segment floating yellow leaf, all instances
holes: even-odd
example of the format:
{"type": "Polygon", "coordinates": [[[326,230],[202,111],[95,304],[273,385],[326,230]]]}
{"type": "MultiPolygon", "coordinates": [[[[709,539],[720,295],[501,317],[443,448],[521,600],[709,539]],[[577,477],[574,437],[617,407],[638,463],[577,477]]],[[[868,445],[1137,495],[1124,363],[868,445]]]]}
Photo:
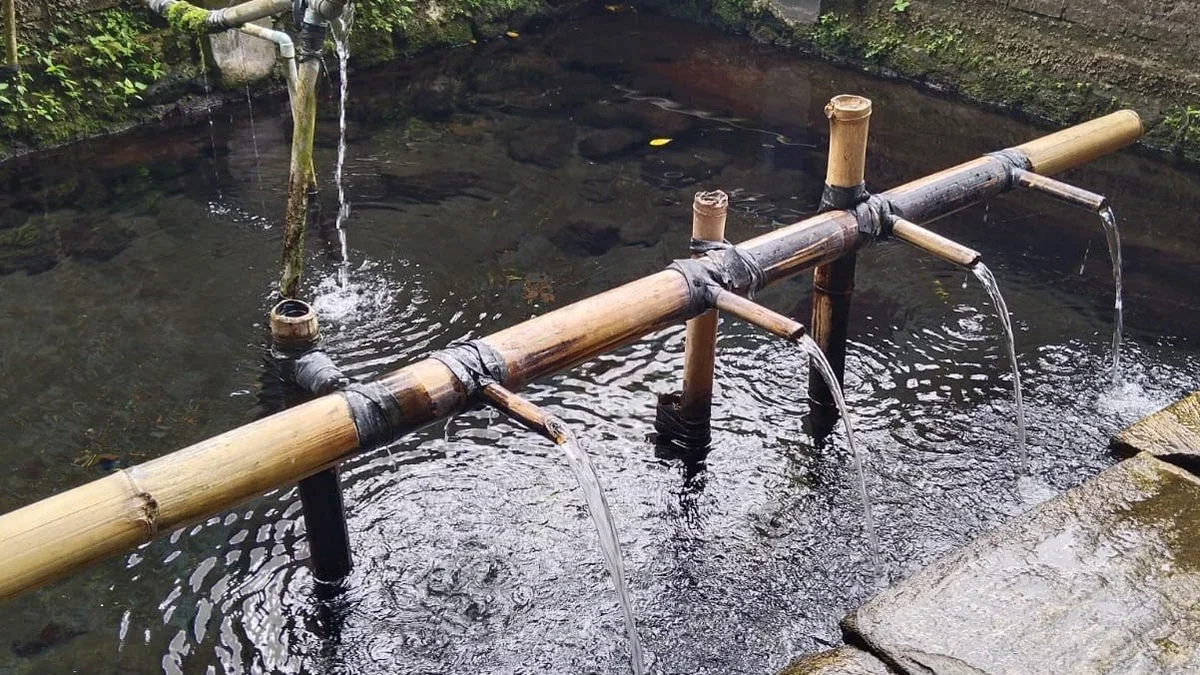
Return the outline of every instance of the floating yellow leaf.
{"type": "Polygon", "coordinates": [[[624,5],[614,4],[608,4],[604,5],[604,9],[609,12],[613,12],[614,13],[622,11],[624,9],[624,5]]]}
{"type": "Polygon", "coordinates": [[[659,147],[664,146],[673,141],[669,138],[655,138],[649,141],[649,145],[653,147],[659,147]]]}
{"type": "Polygon", "coordinates": [[[510,38],[515,39],[519,37],[519,33],[515,31],[508,31],[504,34],[510,38]]]}

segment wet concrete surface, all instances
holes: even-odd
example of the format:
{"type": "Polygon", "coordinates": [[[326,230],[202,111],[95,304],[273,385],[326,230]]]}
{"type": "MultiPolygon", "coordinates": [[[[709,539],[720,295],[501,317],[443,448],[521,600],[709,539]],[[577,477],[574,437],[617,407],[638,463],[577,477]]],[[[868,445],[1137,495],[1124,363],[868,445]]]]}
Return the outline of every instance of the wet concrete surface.
{"type": "Polygon", "coordinates": [[[1200,562],[1200,481],[1188,471],[1143,453],[1003,526],[880,594],[843,621],[845,633],[908,675],[1028,675],[1036,673],[1125,674],[1195,673],[1200,670],[1200,562]]]}
{"type": "Polygon", "coordinates": [[[1193,461],[1200,461],[1200,392],[1195,392],[1186,397],[1128,427],[1113,438],[1112,449],[1120,456],[1131,456],[1140,452],[1146,452],[1181,463],[1189,458],[1193,461]]]}
{"type": "Polygon", "coordinates": [[[845,646],[840,648],[810,655],[795,661],[781,671],[776,675],[894,675],[895,671],[888,668],[883,662],[866,652],[853,647],[845,646]]]}

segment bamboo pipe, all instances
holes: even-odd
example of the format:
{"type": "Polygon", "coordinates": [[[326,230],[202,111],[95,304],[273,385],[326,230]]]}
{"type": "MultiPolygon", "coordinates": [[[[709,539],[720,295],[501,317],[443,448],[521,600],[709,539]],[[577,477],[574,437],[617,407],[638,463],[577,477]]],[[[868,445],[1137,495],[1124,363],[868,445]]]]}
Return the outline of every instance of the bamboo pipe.
{"type": "Polygon", "coordinates": [[[1142,122],[1137,113],[1131,110],[1122,110],[1025,143],[1014,148],[1029,158],[1030,170],[1043,175],[1055,174],[1070,168],[1084,164],[1136,142],[1144,132],[1142,122]]]}
{"type": "Polygon", "coordinates": [[[292,100],[294,126],[293,126],[283,249],[281,263],[280,292],[284,298],[294,298],[298,293],[304,262],[304,239],[310,195],[316,188],[316,181],[313,165],[313,148],[316,113],[316,88],[320,70],[320,61],[315,58],[309,58],[298,65],[294,96],[292,100]]]}
{"type": "Polygon", "coordinates": [[[1013,173],[1018,186],[1029,188],[1070,205],[1082,207],[1094,212],[1099,212],[1108,206],[1107,198],[1096,193],[1066,183],[1052,178],[1028,171],[1018,170],[1013,173]]]}
{"type": "MultiPolygon", "coordinates": [[[[707,421],[711,414],[711,409],[718,323],[719,319],[718,310],[712,309],[687,322],[685,341],[685,351],[683,381],[679,405],[679,413],[684,419],[694,421],[707,421]]],[[[699,192],[694,196],[692,235],[693,240],[720,242],[724,240],[729,197],[720,190],[711,192],[699,192]]]]}
{"type": "MultiPolygon", "coordinates": [[[[827,358],[840,383],[844,378],[846,342],[856,266],[856,256],[852,254],[816,268],[813,274],[811,325],[813,338],[827,358]]],[[[826,190],[835,189],[845,190],[858,188],[864,183],[866,148],[872,105],[870,100],[859,96],[841,95],[833,98],[825,108],[830,127],[830,146],[826,179],[826,190]]],[[[834,399],[823,377],[810,366],[809,397],[825,411],[815,411],[820,419],[814,419],[816,429],[831,428],[836,421],[834,399]]],[[[852,204],[833,204],[846,209],[852,204]]]]}
{"type": "MultiPolygon", "coordinates": [[[[332,394],[0,516],[0,600],[5,600],[153,538],[156,534],[209,517],[279,486],[290,484],[348,457],[361,447],[344,394],[332,394]]],[[[665,270],[489,335],[482,341],[502,356],[509,374],[503,385],[512,389],[630,343],[665,326],[688,318],[689,291],[681,274],[665,270]]],[[[854,251],[867,242],[852,214],[835,210],[765,234],[739,246],[763,268],[768,283],[778,282],[854,251]]],[[[377,382],[397,399],[403,415],[392,428],[400,436],[463,408],[468,402],[462,386],[444,364],[427,358],[383,376],[377,382]]],[[[977,178],[983,167],[1002,164],[991,157],[967,163],[881,194],[896,204],[903,204],[908,218],[925,223],[1002,190],[988,178],[977,178]],[[964,197],[962,185],[975,186],[964,197]],[[956,195],[950,202],[940,200],[946,194],[956,195]]],[[[1113,140],[1100,131],[1097,136],[1074,135],[1067,145],[1071,157],[1088,157],[1095,147],[1112,147],[1113,140]]]]}
{"type": "Polygon", "coordinates": [[[969,268],[974,266],[983,257],[980,253],[934,232],[902,218],[894,218],[892,222],[892,232],[893,236],[952,264],[969,268]]]}
{"type": "Polygon", "coordinates": [[[804,326],[798,322],[750,300],[729,291],[720,291],[715,298],[715,304],[717,308],[779,337],[793,341],[797,340],[805,334],[806,330],[804,326]]]}
{"type": "Polygon", "coordinates": [[[482,387],[482,393],[487,402],[527,428],[542,435],[556,444],[563,442],[562,438],[553,430],[550,418],[542,409],[531,402],[498,384],[492,383],[482,387]]]}

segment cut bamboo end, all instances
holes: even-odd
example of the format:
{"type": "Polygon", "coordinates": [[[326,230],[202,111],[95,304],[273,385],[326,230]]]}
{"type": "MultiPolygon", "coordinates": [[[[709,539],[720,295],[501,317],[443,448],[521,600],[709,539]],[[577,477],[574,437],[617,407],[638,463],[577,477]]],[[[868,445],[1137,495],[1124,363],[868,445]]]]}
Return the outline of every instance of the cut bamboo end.
{"type": "Polygon", "coordinates": [[[316,313],[308,303],[293,298],[282,301],[273,307],[269,315],[270,329],[274,346],[279,349],[291,351],[303,351],[316,345],[320,340],[319,323],[316,313]]]}
{"type": "Polygon", "coordinates": [[[980,253],[934,232],[902,218],[895,218],[892,224],[892,232],[893,236],[950,263],[969,268],[977,264],[982,257],[980,253]]]}
{"type": "Polygon", "coordinates": [[[728,197],[726,193],[720,190],[696,193],[693,204],[693,238],[699,239],[719,241],[723,238],[728,209],[728,197]]]}
{"type": "Polygon", "coordinates": [[[1015,148],[1026,155],[1034,172],[1045,175],[1052,174],[1086,163],[1134,143],[1143,136],[1144,130],[1140,116],[1134,110],[1122,110],[1020,145],[1015,148]]]}
{"type": "Polygon", "coordinates": [[[837,188],[855,188],[864,181],[866,145],[872,106],[871,101],[861,96],[849,95],[839,95],[830,100],[825,109],[830,125],[830,145],[826,184],[837,188]]]}

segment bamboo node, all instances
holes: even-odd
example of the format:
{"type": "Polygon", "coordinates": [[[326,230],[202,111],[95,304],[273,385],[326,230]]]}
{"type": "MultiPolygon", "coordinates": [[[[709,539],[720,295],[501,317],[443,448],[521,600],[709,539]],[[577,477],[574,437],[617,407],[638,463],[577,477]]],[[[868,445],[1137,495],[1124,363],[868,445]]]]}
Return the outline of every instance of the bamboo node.
{"type": "Polygon", "coordinates": [[[128,470],[123,470],[119,472],[127,479],[132,489],[134,497],[142,502],[140,509],[140,516],[136,519],[143,524],[147,532],[148,538],[154,538],[158,530],[159,504],[153,495],[142,489],[128,470]]]}

